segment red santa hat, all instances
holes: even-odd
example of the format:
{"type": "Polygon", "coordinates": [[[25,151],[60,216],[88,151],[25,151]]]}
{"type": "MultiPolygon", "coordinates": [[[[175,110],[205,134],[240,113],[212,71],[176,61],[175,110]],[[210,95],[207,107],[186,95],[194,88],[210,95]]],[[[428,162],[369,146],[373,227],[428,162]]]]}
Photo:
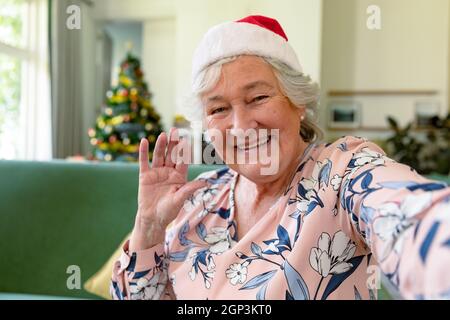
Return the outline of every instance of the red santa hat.
{"type": "Polygon", "coordinates": [[[264,57],[275,58],[285,63],[297,71],[302,72],[302,68],[299,62],[296,54],[288,42],[288,38],[277,20],[267,17],[259,15],[252,15],[236,21],[223,23],[213,27],[205,34],[194,54],[192,69],[192,77],[193,82],[203,70],[214,63],[224,58],[239,55],[254,55],[264,57]]]}

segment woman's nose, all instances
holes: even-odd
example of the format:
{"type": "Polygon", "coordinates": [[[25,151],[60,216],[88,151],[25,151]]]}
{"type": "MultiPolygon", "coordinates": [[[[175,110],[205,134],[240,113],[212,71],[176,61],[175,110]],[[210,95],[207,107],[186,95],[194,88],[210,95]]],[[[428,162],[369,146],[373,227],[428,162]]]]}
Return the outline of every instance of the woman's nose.
{"type": "Polygon", "coordinates": [[[235,108],[234,113],[233,111],[232,126],[230,132],[232,134],[236,131],[240,131],[244,130],[253,129],[257,128],[258,124],[258,123],[255,118],[253,112],[246,110],[243,108],[235,108]]]}

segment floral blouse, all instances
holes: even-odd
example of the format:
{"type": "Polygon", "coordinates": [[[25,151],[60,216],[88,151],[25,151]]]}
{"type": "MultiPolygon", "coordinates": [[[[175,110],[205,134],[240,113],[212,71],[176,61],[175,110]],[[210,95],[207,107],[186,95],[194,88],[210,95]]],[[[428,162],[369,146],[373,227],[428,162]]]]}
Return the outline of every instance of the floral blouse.
{"type": "Polygon", "coordinates": [[[376,299],[381,272],[406,299],[441,298],[450,299],[450,188],[444,183],[427,179],[408,166],[393,161],[375,144],[362,138],[346,136],[331,144],[310,144],[304,153],[290,184],[278,201],[248,232],[242,239],[238,239],[234,217],[234,185],[239,174],[227,168],[201,175],[196,179],[206,179],[208,186],[199,190],[188,200],[166,233],[165,242],[143,251],[128,253],[128,242],[124,245],[121,257],[114,265],[111,284],[111,294],[114,299],[311,299],[376,299]]]}

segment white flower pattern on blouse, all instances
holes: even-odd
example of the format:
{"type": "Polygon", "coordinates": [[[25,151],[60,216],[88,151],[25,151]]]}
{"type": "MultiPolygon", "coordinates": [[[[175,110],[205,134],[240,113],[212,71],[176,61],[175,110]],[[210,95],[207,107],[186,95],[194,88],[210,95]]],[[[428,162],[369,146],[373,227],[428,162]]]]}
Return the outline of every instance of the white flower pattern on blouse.
{"type": "Polygon", "coordinates": [[[221,227],[213,227],[209,233],[205,236],[204,240],[210,245],[209,250],[211,253],[220,255],[222,253],[228,250],[233,244],[233,242],[230,236],[227,228],[221,227]]]}
{"type": "Polygon", "coordinates": [[[384,247],[382,250],[381,260],[383,260],[390,254],[393,249],[398,253],[400,253],[403,247],[403,241],[413,229],[415,223],[416,215],[422,212],[431,205],[431,194],[427,193],[416,195],[408,195],[400,204],[393,202],[386,203],[379,208],[379,216],[373,220],[373,229],[375,233],[380,239],[384,241],[384,247]]]}
{"type": "Polygon", "coordinates": [[[330,274],[339,274],[348,271],[353,266],[347,262],[350,258],[352,258],[356,250],[356,247],[342,231],[337,231],[331,240],[329,233],[322,233],[318,241],[318,247],[312,247],[310,255],[310,263],[313,269],[319,273],[322,277],[326,277],[330,274]]]}
{"type": "Polygon", "coordinates": [[[248,260],[243,263],[235,263],[231,265],[230,266],[226,271],[226,275],[232,285],[235,285],[239,283],[242,284],[246,281],[247,277],[248,270],[247,267],[249,264],[248,260]]]}
{"type": "Polygon", "coordinates": [[[131,298],[134,300],[158,300],[161,296],[164,291],[166,285],[167,279],[167,275],[166,271],[161,273],[158,273],[149,279],[145,277],[140,278],[135,284],[131,284],[130,287],[131,298]]]}

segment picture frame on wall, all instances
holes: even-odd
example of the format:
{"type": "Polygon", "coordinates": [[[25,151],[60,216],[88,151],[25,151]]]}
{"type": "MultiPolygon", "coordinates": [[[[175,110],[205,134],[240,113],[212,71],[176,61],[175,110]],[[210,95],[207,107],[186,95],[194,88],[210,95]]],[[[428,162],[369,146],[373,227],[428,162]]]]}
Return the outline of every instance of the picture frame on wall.
{"type": "Polygon", "coordinates": [[[334,128],[351,128],[353,129],[361,127],[361,103],[355,101],[349,100],[344,101],[332,101],[328,104],[329,116],[328,126],[333,129],[334,128]]]}
{"type": "Polygon", "coordinates": [[[428,127],[432,126],[433,118],[440,116],[440,105],[439,101],[435,100],[420,100],[415,102],[415,122],[417,127],[428,127]]]}

